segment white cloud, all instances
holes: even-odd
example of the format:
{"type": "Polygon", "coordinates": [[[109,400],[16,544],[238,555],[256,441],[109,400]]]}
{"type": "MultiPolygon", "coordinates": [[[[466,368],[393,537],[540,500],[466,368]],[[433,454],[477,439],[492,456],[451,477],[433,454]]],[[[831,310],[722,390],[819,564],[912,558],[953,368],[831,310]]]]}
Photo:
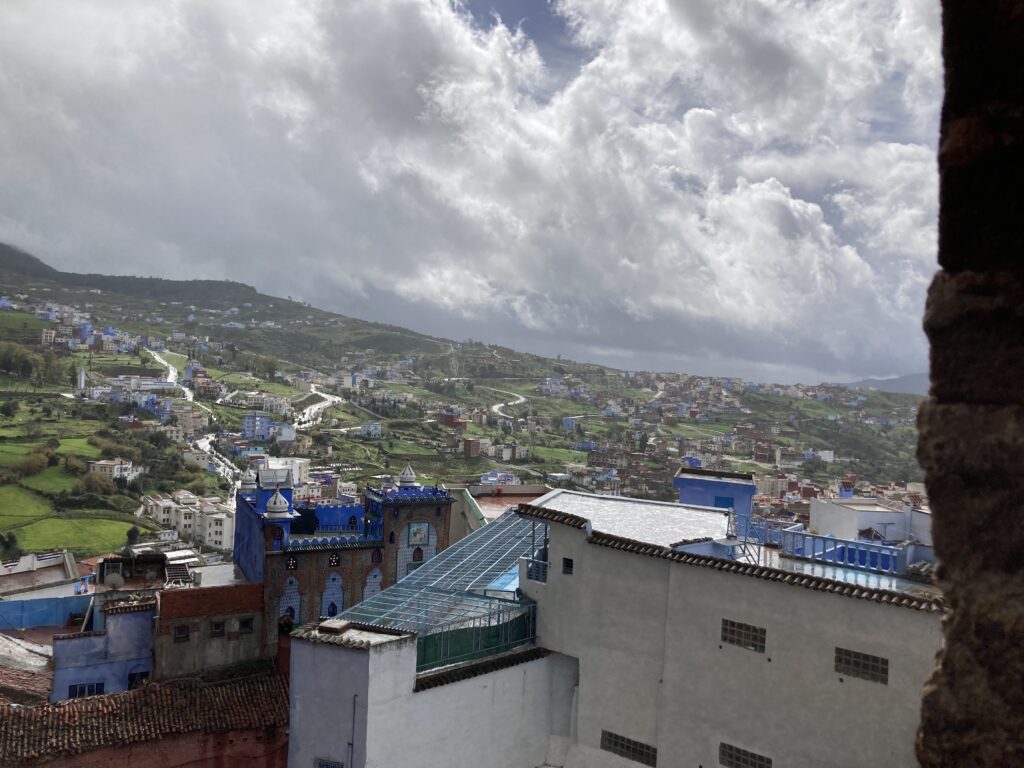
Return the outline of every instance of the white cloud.
{"type": "Polygon", "coordinates": [[[234,278],[353,314],[437,332],[582,357],[628,349],[630,365],[784,378],[784,370],[831,377],[906,372],[924,367],[926,344],[919,328],[925,286],[934,267],[936,188],[934,153],[940,82],[938,9],[928,0],[800,2],[560,0],[557,4],[589,58],[557,91],[536,47],[522,31],[498,24],[483,32],[462,8],[439,0],[181,2],[124,9],[94,0],[45,4],[7,3],[0,7],[0,234],[65,269],[234,278]]]}

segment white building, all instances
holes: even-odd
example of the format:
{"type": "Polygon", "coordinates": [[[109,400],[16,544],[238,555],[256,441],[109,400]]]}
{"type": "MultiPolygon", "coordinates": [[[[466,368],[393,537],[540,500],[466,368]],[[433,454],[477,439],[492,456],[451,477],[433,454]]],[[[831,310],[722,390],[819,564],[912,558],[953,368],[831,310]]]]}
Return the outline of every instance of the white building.
{"type": "Polygon", "coordinates": [[[293,485],[304,485],[309,483],[310,473],[310,458],[285,457],[268,457],[267,464],[268,469],[277,469],[290,470],[293,485]]]}
{"type": "Polygon", "coordinates": [[[145,468],[133,466],[132,462],[122,458],[89,461],[89,472],[102,475],[113,481],[122,480],[128,483],[145,473],[145,468]]]}
{"type": "Polygon", "coordinates": [[[728,538],[729,512],[556,490],[476,531],[398,583],[335,618],[300,628],[292,640],[290,765],[316,765],[315,759],[334,760],[352,768],[406,765],[428,766],[479,765],[513,768],[626,768],[635,765],[747,768],[889,765],[912,765],[921,691],[940,645],[943,601],[933,587],[855,568],[772,556],[768,566],[742,561],[740,541],[728,538]],[[516,562],[513,552],[534,556],[516,562]]]}
{"type": "Polygon", "coordinates": [[[913,540],[930,547],[932,543],[930,510],[906,504],[872,498],[854,497],[830,499],[811,499],[809,530],[822,535],[829,535],[848,540],[879,538],[886,541],[898,541],[913,540]]]}

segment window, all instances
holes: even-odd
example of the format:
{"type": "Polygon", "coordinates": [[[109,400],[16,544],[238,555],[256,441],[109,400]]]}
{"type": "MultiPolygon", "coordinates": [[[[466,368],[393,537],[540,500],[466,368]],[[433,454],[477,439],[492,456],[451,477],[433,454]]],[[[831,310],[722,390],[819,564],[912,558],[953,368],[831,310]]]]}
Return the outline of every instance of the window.
{"type": "Polygon", "coordinates": [[[293,556],[289,556],[286,561],[286,570],[297,570],[297,559],[293,556]]]}
{"type": "Polygon", "coordinates": [[[726,743],[720,743],[719,750],[719,762],[723,768],[772,768],[772,759],[768,757],[754,753],[726,743]]]}
{"type": "Polygon", "coordinates": [[[150,674],[147,670],[142,672],[129,673],[128,678],[128,682],[127,689],[131,690],[142,686],[149,681],[150,674]]]}
{"type": "Polygon", "coordinates": [[[565,574],[572,575],[574,570],[574,560],[571,558],[562,558],[562,573],[565,574]]]}
{"type": "Polygon", "coordinates": [[[371,562],[374,564],[378,564],[382,562],[382,551],[379,549],[374,549],[371,556],[371,562]]]}
{"type": "Polygon", "coordinates": [[[325,758],[316,758],[314,762],[314,768],[345,768],[344,763],[336,760],[325,758]]]}
{"type": "Polygon", "coordinates": [[[412,553],[412,562],[422,562],[424,558],[424,554],[422,548],[416,547],[412,553]]]}
{"type": "Polygon", "coordinates": [[[657,766],[657,751],[656,747],[639,742],[614,733],[602,730],[601,741],[601,749],[648,766],[657,766]]]}
{"type": "Polygon", "coordinates": [[[766,637],[766,629],[759,627],[723,618],[721,629],[721,641],[760,653],[765,653],[766,637]]]}
{"type": "Polygon", "coordinates": [[[254,620],[251,618],[243,618],[239,620],[239,634],[250,634],[253,632],[254,620]]]}
{"type": "Polygon", "coordinates": [[[734,508],[734,497],[716,496],[714,502],[714,507],[719,508],[734,508]]]}
{"type": "Polygon", "coordinates": [[[88,684],[74,684],[69,686],[69,699],[79,698],[96,695],[100,695],[104,693],[104,683],[90,683],[88,684]]]}
{"type": "Polygon", "coordinates": [[[328,567],[338,567],[340,564],[340,556],[337,552],[333,552],[329,555],[328,562],[328,567]]]}
{"type": "Polygon", "coordinates": [[[173,640],[175,643],[182,642],[188,642],[190,634],[190,630],[188,625],[179,625],[174,627],[173,634],[173,640]]]}
{"type": "Polygon", "coordinates": [[[355,516],[350,516],[348,520],[348,527],[351,529],[355,529],[357,526],[357,520],[355,516]]]}
{"type": "Polygon", "coordinates": [[[394,544],[395,542],[395,534],[393,531],[389,533],[389,539],[388,537],[389,544],[394,544]]]}
{"type": "Polygon", "coordinates": [[[836,672],[841,674],[887,685],[889,663],[888,659],[842,648],[836,647],[834,667],[836,672]]]}
{"type": "Polygon", "coordinates": [[[210,621],[210,637],[220,637],[224,636],[225,630],[225,623],[222,621],[210,621]]]}

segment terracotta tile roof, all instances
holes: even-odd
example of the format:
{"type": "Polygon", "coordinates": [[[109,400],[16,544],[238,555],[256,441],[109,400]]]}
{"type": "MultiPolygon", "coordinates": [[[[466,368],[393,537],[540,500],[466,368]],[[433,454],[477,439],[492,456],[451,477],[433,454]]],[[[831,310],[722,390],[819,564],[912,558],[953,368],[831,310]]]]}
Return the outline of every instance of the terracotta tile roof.
{"type": "MultiPolygon", "coordinates": [[[[864,587],[820,576],[808,575],[765,566],[760,566],[712,556],[673,551],[671,547],[664,547],[609,534],[595,532],[587,539],[590,543],[633,553],[662,558],[684,564],[712,568],[716,570],[778,582],[815,590],[935,613],[942,613],[947,604],[943,598],[910,595],[898,591],[864,587]]],[[[524,505],[519,508],[519,513],[528,517],[562,523],[578,529],[584,528],[586,521],[578,516],[546,509],[524,505]]]]}
{"type": "MultiPolygon", "coordinates": [[[[0,693],[12,700],[23,703],[30,703],[40,701],[46,701],[49,697],[52,685],[53,673],[48,670],[27,671],[5,666],[0,666],[0,693]]],[[[2,760],[5,742],[0,736],[0,760],[2,760]]]]}
{"type": "Polygon", "coordinates": [[[548,649],[537,647],[532,647],[526,650],[516,651],[482,660],[421,675],[417,677],[414,693],[464,680],[546,657],[551,653],[548,649]]]}
{"type": "Polygon", "coordinates": [[[288,724],[287,684],[276,673],[255,676],[213,683],[187,679],[160,684],[156,683],[131,691],[30,707],[0,707],[0,767],[13,768],[102,749],[187,733],[261,729],[288,724]]]}
{"type": "Polygon", "coordinates": [[[355,649],[368,649],[375,644],[368,639],[346,634],[346,630],[354,630],[409,639],[415,638],[415,633],[360,622],[346,621],[341,622],[335,619],[325,622],[314,622],[303,625],[291,632],[291,637],[311,642],[328,644],[355,649]]]}

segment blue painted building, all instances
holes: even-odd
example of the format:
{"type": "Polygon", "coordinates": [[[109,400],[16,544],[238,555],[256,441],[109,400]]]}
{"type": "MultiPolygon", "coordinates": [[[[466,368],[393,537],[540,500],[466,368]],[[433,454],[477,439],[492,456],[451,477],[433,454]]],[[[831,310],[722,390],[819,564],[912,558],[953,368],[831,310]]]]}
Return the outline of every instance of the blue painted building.
{"type": "Polygon", "coordinates": [[[140,600],[120,600],[107,603],[103,608],[105,628],[95,631],[54,636],[53,648],[54,674],[50,702],[127,690],[143,685],[151,678],[153,665],[154,618],[157,601],[149,598],[140,600]]]}
{"type": "Polygon", "coordinates": [[[268,414],[252,412],[244,415],[242,419],[242,428],[241,433],[243,438],[262,442],[269,441],[271,436],[271,418],[268,414]]]}
{"type": "Polygon", "coordinates": [[[679,493],[679,502],[683,504],[722,508],[732,508],[734,512],[737,532],[743,534],[749,530],[753,508],[753,498],[756,492],[752,474],[704,469],[693,467],[684,467],[678,471],[673,481],[673,485],[679,493]]]}
{"type": "Polygon", "coordinates": [[[271,654],[276,646],[278,632],[288,632],[294,625],[341,612],[383,589],[422,565],[448,544],[452,497],[444,488],[420,485],[411,467],[407,466],[397,481],[366,489],[363,503],[347,499],[293,501],[289,470],[246,471],[236,497],[234,559],[247,580],[263,583],[265,619],[264,649],[271,654]]]}

